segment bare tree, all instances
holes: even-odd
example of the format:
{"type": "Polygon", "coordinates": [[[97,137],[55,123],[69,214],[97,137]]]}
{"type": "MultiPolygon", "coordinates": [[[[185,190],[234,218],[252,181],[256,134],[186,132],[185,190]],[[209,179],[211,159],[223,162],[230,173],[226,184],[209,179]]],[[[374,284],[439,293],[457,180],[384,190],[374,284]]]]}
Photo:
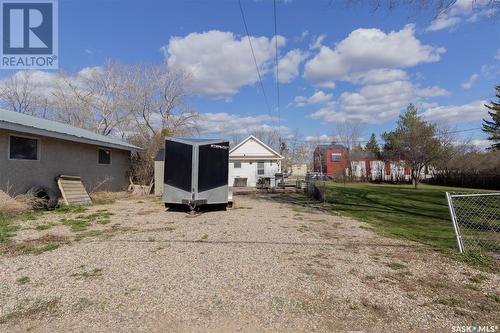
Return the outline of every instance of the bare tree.
{"type": "Polygon", "coordinates": [[[251,130],[250,134],[255,136],[256,137],[264,143],[272,148],[277,151],[279,150],[280,141],[279,132],[277,128],[269,127],[264,127],[260,128],[255,128],[251,130]]]}
{"type": "Polygon", "coordinates": [[[60,72],[55,79],[54,86],[50,94],[49,101],[51,112],[54,119],[77,127],[91,129],[95,128],[92,117],[92,113],[90,107],[85,99],[80,96],[83,94],[83,88],[76,84],[73,77],[62,72],[60,72]]]}
{"type": "Polygon", "coordinates": [[[349,122],[339,123],[336,126],[336,132],[335,136],[339,141],[339,143],[343,144],[348,150],[352,150],[356,147],[360,145],[361,135],[364,126],[361,122],[357,121],[353,121],[349,122]]]}
{"type": "Polygon", "coordinates": [[[190,77],[185,72],[178,70],[169,68],[165,65],[135,65],[131,71],[126,81],[126,91],[125,98],[128,110],[134,115],[135,123],[140,133],[146,137],[153,137],[159,135],[189,135],[197,130],[196,121],[199,115],[187,104],[187,99],[191,94],[189,87],[190,85],[190,77]]]}
{"type": "Polygon", "coordinates": [[[81,78],[81,83],[70,83],[71,90],[73,91],[77,98],[91,113],[94,121],[93,128],[96,132],[107,136],[113,133],[118,128],[120,124],[128,122],[130,118],[130,114],[127,108],[124,107],[123,95],[125,94],[124,75],[127,71],[127,67],[117,63],[109,62],[102,68],[97,68],[92,70],[86,75],[81,78]]]}
{"type": "MultiPolygon", "coordinates": [[[[384,10],[393,10],[399,7],[408,7],[420,11],[430,10],[434,18],[448,11],[456,4],[458,0],[407,0],[403,1],[399,0],[346,0],[340,1],[330,0],[329,4],[332,5],[336,2],[341,2],[347,7],[353,7],[359,5],[368,5],[373,12],[384,10]]],[[[497,17],[500,12],[500,0],[471,0],[470,5],[472,10],[488,9],[492,9],[490,13],[494,14],[486,16],[486,18],[492,18],[497,17]]]]}
{"type": "Polygon", "coordinates": [[[13,111],[26,114],[34,115],[37,113],[38,109],[39,96],[36,95],[37,86],[32,77],[32,72],[28,71],[20,71],[6,78],[1,82],[0,89],[0,102],[2,106],[13,111]]]}

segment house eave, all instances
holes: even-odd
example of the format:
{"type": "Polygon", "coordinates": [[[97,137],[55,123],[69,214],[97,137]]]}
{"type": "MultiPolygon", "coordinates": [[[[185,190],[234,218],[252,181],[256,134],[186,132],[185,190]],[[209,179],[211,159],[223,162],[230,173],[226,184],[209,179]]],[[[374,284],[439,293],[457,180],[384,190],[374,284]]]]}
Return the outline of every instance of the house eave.
{"type": "Polygon", "coordinates": [[[283,158],[284,157],[268,156],[240,156],[242,155],[236,156],[231,156],[230,154],[229,159],[230,160],[282,160],[283,158]]]}
{"type": "Polygon", "coordinates": [[[107,142],[98,140],[94,140],[86,138],[63,133],[55,132],[51,131],[13,123],[2,121],[0,121],[0,129],[22,133],[46,137],[87,144],[108,148],[130,151],[139,152],[143,151],[142,148],[131,145],[124,145],[107,142]]]}

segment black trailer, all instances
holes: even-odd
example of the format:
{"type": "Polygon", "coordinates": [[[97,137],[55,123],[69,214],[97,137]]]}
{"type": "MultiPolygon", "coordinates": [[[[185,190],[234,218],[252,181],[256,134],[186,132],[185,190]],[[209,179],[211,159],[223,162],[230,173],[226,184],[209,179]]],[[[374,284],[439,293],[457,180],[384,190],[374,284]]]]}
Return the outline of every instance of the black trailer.
{"type": "Polygon", "coordinates": [[[212,204],[223,205],[231,204],[230,193],[228,183],[229,155],[229,142],[207,139],[194,139],[166,138],[165,143],[165,158],[163,199],[166,207],[177,205],[186,205],[192,210],[202,205],[208,205],[212,204]]]}

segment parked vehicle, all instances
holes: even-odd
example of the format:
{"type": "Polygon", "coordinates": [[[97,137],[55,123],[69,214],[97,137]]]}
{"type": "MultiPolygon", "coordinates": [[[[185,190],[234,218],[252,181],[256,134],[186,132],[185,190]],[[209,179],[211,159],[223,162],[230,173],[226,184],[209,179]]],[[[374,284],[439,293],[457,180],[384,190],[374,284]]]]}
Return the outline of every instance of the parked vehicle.
{"type": "Polygon", "coordinates": [[[185,205],[192,211],[203,205],[213,205],[217,204],[226,206],[231,204],[228,182],[229,142],[221,142],[220,140],[167,138],[165,143],[164,188],[163,199],[167,208],[176,205],[185,205]]]}
{"type": "Polygon", "coordinates": [[[317,181],[319,180],[324,181],[328,181],[333,180],[333,177],[323,173],[311,172],[309,173],[307,173],[305,179],[306,182],[313,181],[317,181]]]}

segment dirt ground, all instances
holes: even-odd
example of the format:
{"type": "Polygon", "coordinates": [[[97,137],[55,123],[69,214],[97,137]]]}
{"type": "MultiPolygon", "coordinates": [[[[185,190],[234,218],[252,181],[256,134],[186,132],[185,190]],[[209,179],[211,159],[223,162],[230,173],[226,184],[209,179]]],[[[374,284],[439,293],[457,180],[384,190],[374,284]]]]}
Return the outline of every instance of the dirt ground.
{"type": "Polygon", "coordinates": [[[153,198],[123,199],[111,204],[93,206],[86,211],[50,212],[23,222],[12,245],[0,258],[0,331],[11,332],[208,332],[263,332],[267,331],[296,332],[312,331],[331,332],[359,331],[370,332],[451,332],[454,325],[498,325],[500,295],[498,275],[481,272],[436,253],[424,245],[377,236],[365,223],[292,204],[277,194],[235,196],[235,207],[227,211],[209,211],[194,217],[178,211],[166,211],[161,202],[153,198]]]}

